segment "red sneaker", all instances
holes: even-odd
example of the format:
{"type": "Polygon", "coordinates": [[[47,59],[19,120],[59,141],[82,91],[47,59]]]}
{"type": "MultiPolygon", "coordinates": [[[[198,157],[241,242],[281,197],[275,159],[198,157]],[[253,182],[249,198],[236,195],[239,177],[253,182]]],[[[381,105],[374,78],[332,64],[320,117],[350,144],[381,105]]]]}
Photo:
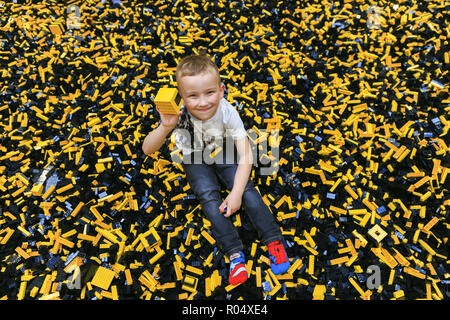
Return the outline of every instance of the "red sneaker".
{"type": "Polygon", "coordinates": [[[289,269],[290,265],[287,254],[285,250],[284,246],[281,241],[274,241],[268,244],[269,257],[271,261],[271,268],[272,272],[276,275],[281,274],[285,272],[289,269]]]}
{"type": "Polygon", "coordinates": [[[245,266],[245,259],[244,255],[240,250],[239,255],[239,256],[231,260],[230,265],[229,283],[232,285],[236,285],[244,282],[247,280],[248,276],[247,270],[245,266]]]}

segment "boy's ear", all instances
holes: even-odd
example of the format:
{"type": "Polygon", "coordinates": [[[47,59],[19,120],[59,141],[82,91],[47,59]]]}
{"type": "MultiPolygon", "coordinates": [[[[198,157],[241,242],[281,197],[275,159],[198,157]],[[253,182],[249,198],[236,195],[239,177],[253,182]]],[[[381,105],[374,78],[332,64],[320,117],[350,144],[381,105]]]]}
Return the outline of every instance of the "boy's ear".
{"type": "Polygon", "coordinates": [[[222,99],[224,96],[224,92],[225,86],[223,82],[221,82],[220,85],[220,95],[222,99]]]}

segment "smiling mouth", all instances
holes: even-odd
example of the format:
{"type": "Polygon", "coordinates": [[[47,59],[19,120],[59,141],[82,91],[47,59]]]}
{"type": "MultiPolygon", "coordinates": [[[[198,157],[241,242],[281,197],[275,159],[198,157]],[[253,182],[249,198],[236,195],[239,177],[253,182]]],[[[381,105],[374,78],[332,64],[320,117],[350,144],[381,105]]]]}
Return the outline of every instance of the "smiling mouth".
{"type": "Polygon", "coordinates": [[[198,109],[198,111],[203,112],[204,112],[211,109],[211,107],[204,109],[198,109]]]}

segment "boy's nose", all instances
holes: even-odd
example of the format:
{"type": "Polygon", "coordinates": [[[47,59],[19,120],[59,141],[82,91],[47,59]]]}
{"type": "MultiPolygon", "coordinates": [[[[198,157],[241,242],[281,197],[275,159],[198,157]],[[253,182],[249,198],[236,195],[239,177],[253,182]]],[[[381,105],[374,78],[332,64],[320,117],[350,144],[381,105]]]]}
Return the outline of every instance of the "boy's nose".
{"type": "Polygon", "coordinates": [[[199,101],[199,107],[201,107],[202,108],[207,106],[208,105],[208,101],[207,101],[206,97],[202,96],[200,96],[199,101]]]}

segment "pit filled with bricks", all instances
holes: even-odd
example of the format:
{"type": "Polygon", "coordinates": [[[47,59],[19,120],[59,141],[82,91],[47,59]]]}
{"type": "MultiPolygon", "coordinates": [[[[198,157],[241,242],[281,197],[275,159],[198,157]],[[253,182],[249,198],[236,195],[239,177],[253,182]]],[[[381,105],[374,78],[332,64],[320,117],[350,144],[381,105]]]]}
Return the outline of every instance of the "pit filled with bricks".
{"type": "Polygon", "coordinates": [[[448,19],[449,5],[441,1],[296,1],[154,1],[150,6],[138,1],[84,1],[63,4],[52,1],[37,1],[27,5],[1,1],[0,75],[0,300],[80,300],[113,299],[173,300],[232,299],[312,300],[329,299],[352,300],[426,299],[441,300],[449,298],[449,133],[450,123],[448,19]],[[249,280],[235,287],[228,283],[228,259],[220,252],[207,221],[187,182],[181,165],[171,160],[177,149],[171,137],[159,152],[147,157],[141,148],[144,137],[158,125],[159,117],[153,100],[161,87],[176,87],[175,68],[182,56],[205,51],[218,65],[228,101],[238,110],[246,128],[257,134],[248,137],[255,151],[263,141],[269,146],[254,165],[251,177],[282,230],[291,266],[285,274],[275,276],[270,269],[268,253],[242,209],[231,217],[243,241],[249,280]],[[376,288],[369,286],[372,266],[378,266],[381,282],[376,288]],[[77,5],[79,16],[67,9],[77,5]],[[279,147],[279,158],[272,154],[279,147]],[[277,131],[276,139],[268,134],[277,131]]]}

